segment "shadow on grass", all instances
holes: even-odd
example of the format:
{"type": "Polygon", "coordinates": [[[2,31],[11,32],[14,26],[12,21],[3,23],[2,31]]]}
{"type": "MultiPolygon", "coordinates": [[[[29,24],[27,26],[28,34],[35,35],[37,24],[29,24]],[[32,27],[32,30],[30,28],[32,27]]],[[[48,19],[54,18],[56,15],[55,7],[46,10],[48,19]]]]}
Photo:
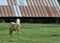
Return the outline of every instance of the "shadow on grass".
{"type": "Polygon", "coordinates": [[[16,42],[13,40],[8,40],[8,42],[16,42]]]}
{"type": "Polygon", "coordinates": [[[51,36],[60,36],[60,35],[56,34],[52,34],[51,36]]]}

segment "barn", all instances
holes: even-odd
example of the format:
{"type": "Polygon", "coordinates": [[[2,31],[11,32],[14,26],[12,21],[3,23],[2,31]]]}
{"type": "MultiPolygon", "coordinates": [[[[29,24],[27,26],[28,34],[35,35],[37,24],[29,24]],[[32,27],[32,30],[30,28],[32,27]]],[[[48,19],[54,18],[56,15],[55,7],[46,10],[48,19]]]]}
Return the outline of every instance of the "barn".
{"type": "Polygon", "coordinates": [[[7,22],[8,20],[8,22],[13,21],[14,21],[18,18],[20,18],[22,22],[31,22],[31,23],[35,22],[36,24],[36,22],[41,23],[59,23],[60,21],[60,7],[58,1],[59,0],[0,0],[0,22],[3,21],[7,22]]]}

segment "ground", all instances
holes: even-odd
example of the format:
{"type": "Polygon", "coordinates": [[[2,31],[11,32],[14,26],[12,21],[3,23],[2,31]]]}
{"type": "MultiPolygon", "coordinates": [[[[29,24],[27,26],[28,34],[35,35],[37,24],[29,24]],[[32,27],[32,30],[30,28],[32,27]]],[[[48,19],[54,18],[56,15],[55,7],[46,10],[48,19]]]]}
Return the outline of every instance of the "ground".
{"type": "Polygon", "coordinates": [[[40,24],[26,23],[21,23],[20,32],[19,37],[18,35],[18,39],[17,40],[16,33],[15,31],[13,34],[13,38],[10,39],[9,36],[8,32],[9,33],[8,29],[9,25],[9,23],[0,23],[0,43],[60,43],[60,24],[40,24]]]}

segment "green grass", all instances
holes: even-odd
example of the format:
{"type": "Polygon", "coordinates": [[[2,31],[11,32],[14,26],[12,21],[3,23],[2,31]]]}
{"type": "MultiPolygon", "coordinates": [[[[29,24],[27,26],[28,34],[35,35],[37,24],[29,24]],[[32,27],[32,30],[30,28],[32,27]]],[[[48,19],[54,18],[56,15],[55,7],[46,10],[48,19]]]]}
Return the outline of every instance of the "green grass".
{"type": "Polygon", "coordinates": [[[8,23],[0,23],[0,43],[60,43],[60,24],[34,24],[28,23],[30,24],[26,23],[21,23],[20,33],[18,37],[18,38],[17,40],[16,33],[16,32],[13,33],[13,37],[14,38],[10,39],[8,33],[9,33],[8,29],[9,25],[8,23]]]}

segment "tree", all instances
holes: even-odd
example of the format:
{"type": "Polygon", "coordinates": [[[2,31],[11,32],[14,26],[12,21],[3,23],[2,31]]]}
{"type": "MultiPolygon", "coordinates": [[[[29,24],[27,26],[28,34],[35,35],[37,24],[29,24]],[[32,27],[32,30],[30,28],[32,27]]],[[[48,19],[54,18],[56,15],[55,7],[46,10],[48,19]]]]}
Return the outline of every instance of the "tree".
{"type": "Polygon", "coordinates": [[[58,0],[59,5],[60,4],[60,0],[58,0]]]}

